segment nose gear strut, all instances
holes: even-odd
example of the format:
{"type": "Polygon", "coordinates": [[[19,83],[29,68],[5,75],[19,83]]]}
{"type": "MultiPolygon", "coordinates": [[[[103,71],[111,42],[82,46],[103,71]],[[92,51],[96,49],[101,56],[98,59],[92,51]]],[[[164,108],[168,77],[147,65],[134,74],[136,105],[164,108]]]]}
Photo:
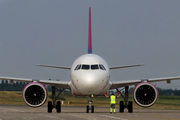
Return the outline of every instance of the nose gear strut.
{"type": "Polygon", "coordinates": [[[86,113],[89,113],[89,110],[91,110],[91,113],[94,113],[94,106],[92,104],[93,102],[91,98],[91,95],[90,95],[88,96],[87,96],[89,100],[89,102],[88,100],[89,105],[87,105],[86,109],[86,113]]]}
{"type": "MultiPolygon", "coordinates": [[[[122,93],[121,96],[123,97],[124,101],[120,101],[119,104],[119,112],[124,112],[124,109],[127,108],[129,113],[132,113],[133,111],[133,105],[132,101],[128,101],[129,96],[129,92],[128,89],[129,91],[129,86],[125,86],[125,95],[124,97],[122,93]],[[124,103],[125,101],[125,105],[124,103]]],[[[121,91],[124,90],[124,87],[123,89],[119,91],[120,90],[116,89],[119,93],[121,91]]]]}
{"type": "Polygon", "coordinates": [[[56,96],[56,87],[52,86],[52,101],[48,101],[48,113],[52,113],[52,109],[55,108],[57,113],[60,113],[61,111],[61,102],[59,101],[58,100],[56,105],[56,101],[59,96],[64,90],[64,89],[61,90],[57,89],[59,92],[60,93],[56,96]]]}

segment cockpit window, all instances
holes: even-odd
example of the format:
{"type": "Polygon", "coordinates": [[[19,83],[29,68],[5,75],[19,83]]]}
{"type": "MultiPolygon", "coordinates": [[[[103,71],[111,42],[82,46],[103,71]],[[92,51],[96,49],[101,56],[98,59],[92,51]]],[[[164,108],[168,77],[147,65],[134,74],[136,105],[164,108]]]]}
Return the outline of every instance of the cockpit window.
{"type": "Polygon", "coordinates": [[[106,70],[104,66],[101,64],[99,66],[101,70],[106,70]]]}
{"type": "Polygon", "coordinates": [[[78,64],[75,68],[74,70],[79,70],[80,69],[87,70],[91,69],[92,70],[96,70],[101,69],[102,70],[106,70],[104,66],[101,64],[97,65],[99,64],[90,65],[84,64],[80,65],[82,64],[78,64]]]}
{"type": "Polygon", "coordinates": [[[89,65],[82,65],[82,69],[87,70],[89,69],[89,65]]]}
{"type": "Polygon", "coordinates": [[[81,67],[81,66],[80,64],[77,68],[78,71],[81,67]]]}
{"type": "Polygon", "coordinates": [[[74,70],[78,70],[77,69],[79,66],[78,64],[74,70]]]}
{"type": "Polygon", "coordinates": [[[92,70],[99,69],[99,66],[97,65],[91,65],[91,68],[92,70]]]}
{"type": "Polygon", "coordinates": [[[81,67],[82,66],[78,64],[74,70],[79,70],[81,67]]]}
{"type": "Polygon", "coordinates": [[[99,65],[100,69],[103,70],[103,69],[102,65],[99,65]]]}

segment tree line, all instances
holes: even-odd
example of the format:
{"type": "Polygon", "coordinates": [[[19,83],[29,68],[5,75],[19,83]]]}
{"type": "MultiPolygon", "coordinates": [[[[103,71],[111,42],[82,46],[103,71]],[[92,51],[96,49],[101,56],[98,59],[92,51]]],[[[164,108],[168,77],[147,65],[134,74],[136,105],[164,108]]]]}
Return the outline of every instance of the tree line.
{"type": "Polygon", "coordinates": [[[28,83],[22,82],[14,82],[14,84],[10,84],[7,80],[1,80],[0,89],[0,91],[22,91],[23,89],[28,83]]]}

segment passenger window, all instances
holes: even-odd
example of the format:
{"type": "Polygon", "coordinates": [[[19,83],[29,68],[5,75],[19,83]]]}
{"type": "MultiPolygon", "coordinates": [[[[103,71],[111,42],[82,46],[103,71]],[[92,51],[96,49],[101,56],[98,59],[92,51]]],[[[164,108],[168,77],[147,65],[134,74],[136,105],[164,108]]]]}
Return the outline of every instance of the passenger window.
{"type": "Polygon", "coordinates": [[[82,69],[87,70],[89,69],[89,65],[82,65],[82,69]]]}
{"type": "Polygon", "coordinates": [[[91,68],[92,70],[99,69],[98,65],[91,65],[91,68]]]}

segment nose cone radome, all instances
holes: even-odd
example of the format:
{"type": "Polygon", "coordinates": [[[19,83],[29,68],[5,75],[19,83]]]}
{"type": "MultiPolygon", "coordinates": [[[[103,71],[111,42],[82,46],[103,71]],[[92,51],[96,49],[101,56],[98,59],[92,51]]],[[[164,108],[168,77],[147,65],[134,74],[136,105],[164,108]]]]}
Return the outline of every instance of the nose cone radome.
{"type": "Polygon", "coordinates": [[[80,82],[81,80],[81,89],[80,91],[84,94],[98,94],[98,92],[100,92],[103,88],[105,85],[104,81],[102,77],[103,76],[99,74],[99,75],[94,74],[90,73],[92,74],[85,74],[82,76],[80,82]]]}
{"type": "Polygon", "coordinates": [[[95,76],[91,74],[84,74],[86,75],[82,75],[84,76],[82,77],[84,85],[86,85],[87,88],[91,88],[95,85],[97,84],[98,80],[96,79],[99,79],[95,76]]]}

